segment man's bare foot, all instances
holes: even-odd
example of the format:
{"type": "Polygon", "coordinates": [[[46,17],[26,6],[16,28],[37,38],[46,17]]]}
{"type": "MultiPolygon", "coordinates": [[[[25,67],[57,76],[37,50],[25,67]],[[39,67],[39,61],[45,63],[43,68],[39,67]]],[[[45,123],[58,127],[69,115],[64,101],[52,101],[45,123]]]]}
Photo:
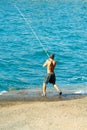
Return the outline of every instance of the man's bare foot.
{"type": "Polygon", "coordinates": [[[44,93],[42,93],[41,96],[44,97],[47,95],[44,93]]]}

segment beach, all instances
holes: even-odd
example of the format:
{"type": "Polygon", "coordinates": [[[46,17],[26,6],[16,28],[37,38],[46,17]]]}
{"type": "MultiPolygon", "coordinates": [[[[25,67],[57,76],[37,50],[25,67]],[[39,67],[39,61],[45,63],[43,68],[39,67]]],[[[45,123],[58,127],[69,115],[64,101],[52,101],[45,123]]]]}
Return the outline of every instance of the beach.
{"type": "Polygon", "coordinates": [[[87,130],[87,1],[85,0],[22,0],[18,1],[4,0],[0,0],[0,56],[0,130],[87,130]],[[55,54],[55,59],[57,64],[55,70],[56,79],[56,83],[64,94],[60,97],[59,94],[53,87],[53,85],[47,85],[47,93],[46,97],[41,97],[42,91],[42,86],[46,72],[46,69],[42,66],[45,61],[49,59],[50,54],[55,54]]]}
{"type": "Polygon", "coordinates": [[[75,98],[62,100],[45,100],[45,97],[44,100],[23,100],[17,101],[19,100],[0,100],[0,130],[54,130],[87,130],[87,96],[85,96],[78,98],[79,97],[75,98]]]}

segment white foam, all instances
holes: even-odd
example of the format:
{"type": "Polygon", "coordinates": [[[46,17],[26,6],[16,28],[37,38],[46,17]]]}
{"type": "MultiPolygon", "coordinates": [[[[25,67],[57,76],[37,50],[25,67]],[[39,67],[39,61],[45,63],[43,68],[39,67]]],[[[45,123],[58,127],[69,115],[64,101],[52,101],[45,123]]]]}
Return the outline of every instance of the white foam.
{"type": "Polygon", "coordinates": [[[7,93],[7,91],[3,90],[5,91],[1,91],[0,94],[0,95],[4,95],[2,94],[7,93]]]}
{"type": "Polygon", "coordinates": [[[87,94],[87,91],[80,90],[73,93],[77,94],[87,94]]]}

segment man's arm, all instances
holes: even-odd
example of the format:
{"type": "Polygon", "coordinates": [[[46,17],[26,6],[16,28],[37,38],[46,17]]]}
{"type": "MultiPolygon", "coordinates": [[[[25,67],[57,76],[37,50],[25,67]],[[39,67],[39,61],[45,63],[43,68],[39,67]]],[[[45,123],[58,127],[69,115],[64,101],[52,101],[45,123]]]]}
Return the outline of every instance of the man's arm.
{"type": "Polygon", "coordinates": [[[46,67],[48,64],[48,59],[43,65],[43,67],[46,67]]]}
{"type": "Polygon", "coordinates": [[[56,60],[54,63],[54,68],[56,65],[56,60]]]}

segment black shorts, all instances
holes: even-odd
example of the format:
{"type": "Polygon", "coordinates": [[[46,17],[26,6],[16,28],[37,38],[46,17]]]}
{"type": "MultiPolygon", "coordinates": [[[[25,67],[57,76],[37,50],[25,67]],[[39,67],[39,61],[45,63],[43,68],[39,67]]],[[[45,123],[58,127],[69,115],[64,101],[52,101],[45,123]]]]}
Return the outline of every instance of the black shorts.
{"type": "Polygon", "coordinates": [[[44,83],[48,84],[46,83],[50,83],[55,84],[56,78],[55,79],[55,74],[48,74],[45,76],[44,83]]]}

